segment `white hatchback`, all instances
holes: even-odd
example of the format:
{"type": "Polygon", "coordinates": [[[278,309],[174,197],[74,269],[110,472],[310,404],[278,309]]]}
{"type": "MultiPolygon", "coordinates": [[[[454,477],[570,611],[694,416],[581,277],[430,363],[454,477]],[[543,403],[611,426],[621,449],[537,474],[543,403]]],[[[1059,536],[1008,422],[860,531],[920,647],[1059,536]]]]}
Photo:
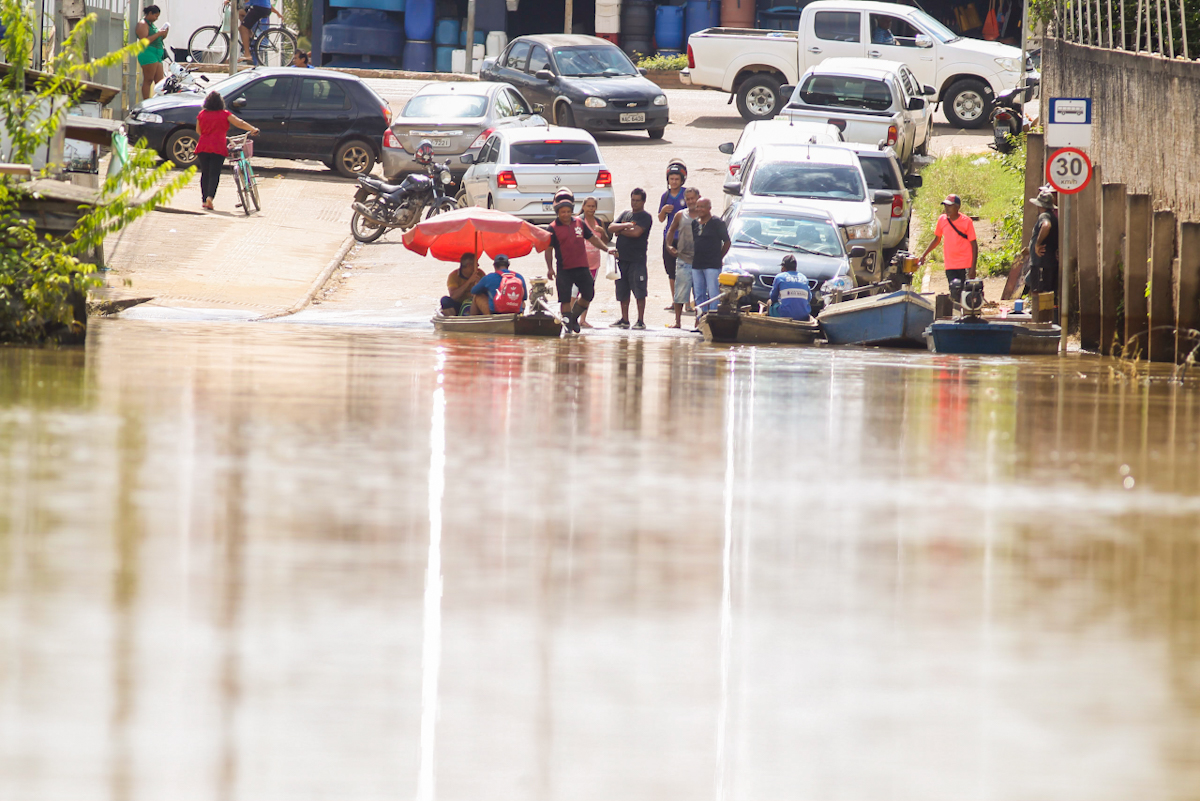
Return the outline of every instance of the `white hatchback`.
{"type": "Polygon", "coordinates": [[[773,119],[752,121],[746,124],[741,135],[736,143],[726,143],[719,146],[719,151],[730,156],[728,166],[729,175],[736,177],[742,163],[755,147],[771,144],[836,144],[844,141],[841,131],[837,126],[826,123],[798,122],[787,119],[773,119]]]}
{"type": "Polygon", "coordinates": [[[498,129],[486,142],[477,157],[463,156],[462,161],[470,165],[463,177],[460,205],[494,208],[533,222],[551,222],[555,216],[552,205],[554,194],[562,188],[569,188],[575,196],[575,210],[578,214],[585,198],[594,197],[598,204],[597,217],[610,222],[615,216],[615,198],[612,186],[612,176],[603,161],[596,140],[586,131],[563,127],[498,129]]]}

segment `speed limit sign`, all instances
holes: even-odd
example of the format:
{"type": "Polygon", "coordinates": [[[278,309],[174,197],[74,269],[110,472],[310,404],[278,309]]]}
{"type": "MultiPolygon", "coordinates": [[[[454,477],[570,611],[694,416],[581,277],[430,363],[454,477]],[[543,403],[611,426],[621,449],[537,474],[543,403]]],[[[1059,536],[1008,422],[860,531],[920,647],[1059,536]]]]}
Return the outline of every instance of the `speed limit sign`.
{"type": "Polygon", "coordinates": [[[1086,154],[1077,148],[1068,147],[1057,150],[1047,162],[1046,173],[1048,181],[1059,193],[1066,194],[1077,193],[1086,187],[1090,180],[1092,172],[1092,165],[1086,154]]]}

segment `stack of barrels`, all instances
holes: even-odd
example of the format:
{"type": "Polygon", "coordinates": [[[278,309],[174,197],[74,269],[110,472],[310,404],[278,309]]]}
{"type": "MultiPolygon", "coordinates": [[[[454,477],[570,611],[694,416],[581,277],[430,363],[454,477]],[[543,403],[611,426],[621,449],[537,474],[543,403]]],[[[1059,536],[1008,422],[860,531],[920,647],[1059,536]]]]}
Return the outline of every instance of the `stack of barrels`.
{"type": "Polygon", "coordinates": [[[396,66],[404,48],[405,32],[400,20],[407,0],[328,0],[336,17],[323,25],[321,44],[322,55],[326,64],[338,66],[383,67],[396,66]]]}
{"type": "Polygon", "coordinates": [[[596,35],[620,45],[629,56],[635,59],[656,53],[670,56],[682,53],[686,47],[688,37],[697,32],[712,27],[753,28],[755,21],[756,0],[672,0],[656,5],[650,0],[596,0],[596,35]]]}

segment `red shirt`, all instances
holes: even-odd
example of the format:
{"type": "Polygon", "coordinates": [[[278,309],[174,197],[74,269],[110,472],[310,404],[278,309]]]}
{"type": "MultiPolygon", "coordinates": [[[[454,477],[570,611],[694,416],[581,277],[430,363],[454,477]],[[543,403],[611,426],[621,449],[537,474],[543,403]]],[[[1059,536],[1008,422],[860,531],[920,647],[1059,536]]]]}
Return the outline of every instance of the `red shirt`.
{"type": "Polygon", "coordinates": [[[227,134],[229,127],[229,117],[233,115],[227,110],[217,111],[201,110],[198,116],[197,123],[199,138],[195,151],[197,153],[210,153],[228,157],[227,134]]]}

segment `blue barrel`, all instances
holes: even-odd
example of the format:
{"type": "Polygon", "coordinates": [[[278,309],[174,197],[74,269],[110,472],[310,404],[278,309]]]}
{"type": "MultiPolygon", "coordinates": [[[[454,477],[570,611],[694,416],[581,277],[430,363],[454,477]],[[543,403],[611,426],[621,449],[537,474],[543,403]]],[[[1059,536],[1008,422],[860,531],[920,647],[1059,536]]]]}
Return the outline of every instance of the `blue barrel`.
{"type": "Polygon", "coordinates": [[[407,0],[405,16],[405,33],[408,39],[430,43],[434,37],[435,19],[435,0],[407,0]]]}
{"type": "Polygon", "coordinates": [[[451,45],[441,45],[436,47],[435,52],[435,71],[441,73],[447,73],[452,72],[452,61],[453,53],[456,48],[451,45]]]}
{"type": "Polygon", "coordinates": [[[656,11],[655,39],[659,51],[668,50],[678,51],[683,47],[684,19],[684,8],[680,6],[660,5],[656,11]]]}
{"type": "MultiPolygon", "coordinates": [[[[475,44],[486,44],[487,30],[482,30],[477,28],[474,33],[475,44]]],[[[460,48],[466,49],[466,31],[464,29],[460,31],[458,41],[460,48]]]]}
{"type": "Polygon", "coordinates": [[[384,11],[356,9],[341,9],[334,20],[324,24],[322,34],[322,52],[328,54],[353,54],[357,56],[368,56],[399,57],[404,39],[402,26],[384,11]]]}
{"type": "Polygon", "coordinates": [[[405,46],[402,61],[402,69],[415,72],[432,72],[434,64],[434,47],[432,41],[409,40],[405,46]]]}
{"type": "Polygon", "coordinates": [[[460,38],[460,24],[457,19],[447,18],[437,20],[435,27],[434,42],[439,45],[454,45],[458,43],[460,38]]]}
{"type": "Polygon", "coordinates": [[[685,37],[689,37],[693,34],[706,28],[719,26],[720,8],[720,3],[713,0],[688,0],[686,6],[685,37]]]}

